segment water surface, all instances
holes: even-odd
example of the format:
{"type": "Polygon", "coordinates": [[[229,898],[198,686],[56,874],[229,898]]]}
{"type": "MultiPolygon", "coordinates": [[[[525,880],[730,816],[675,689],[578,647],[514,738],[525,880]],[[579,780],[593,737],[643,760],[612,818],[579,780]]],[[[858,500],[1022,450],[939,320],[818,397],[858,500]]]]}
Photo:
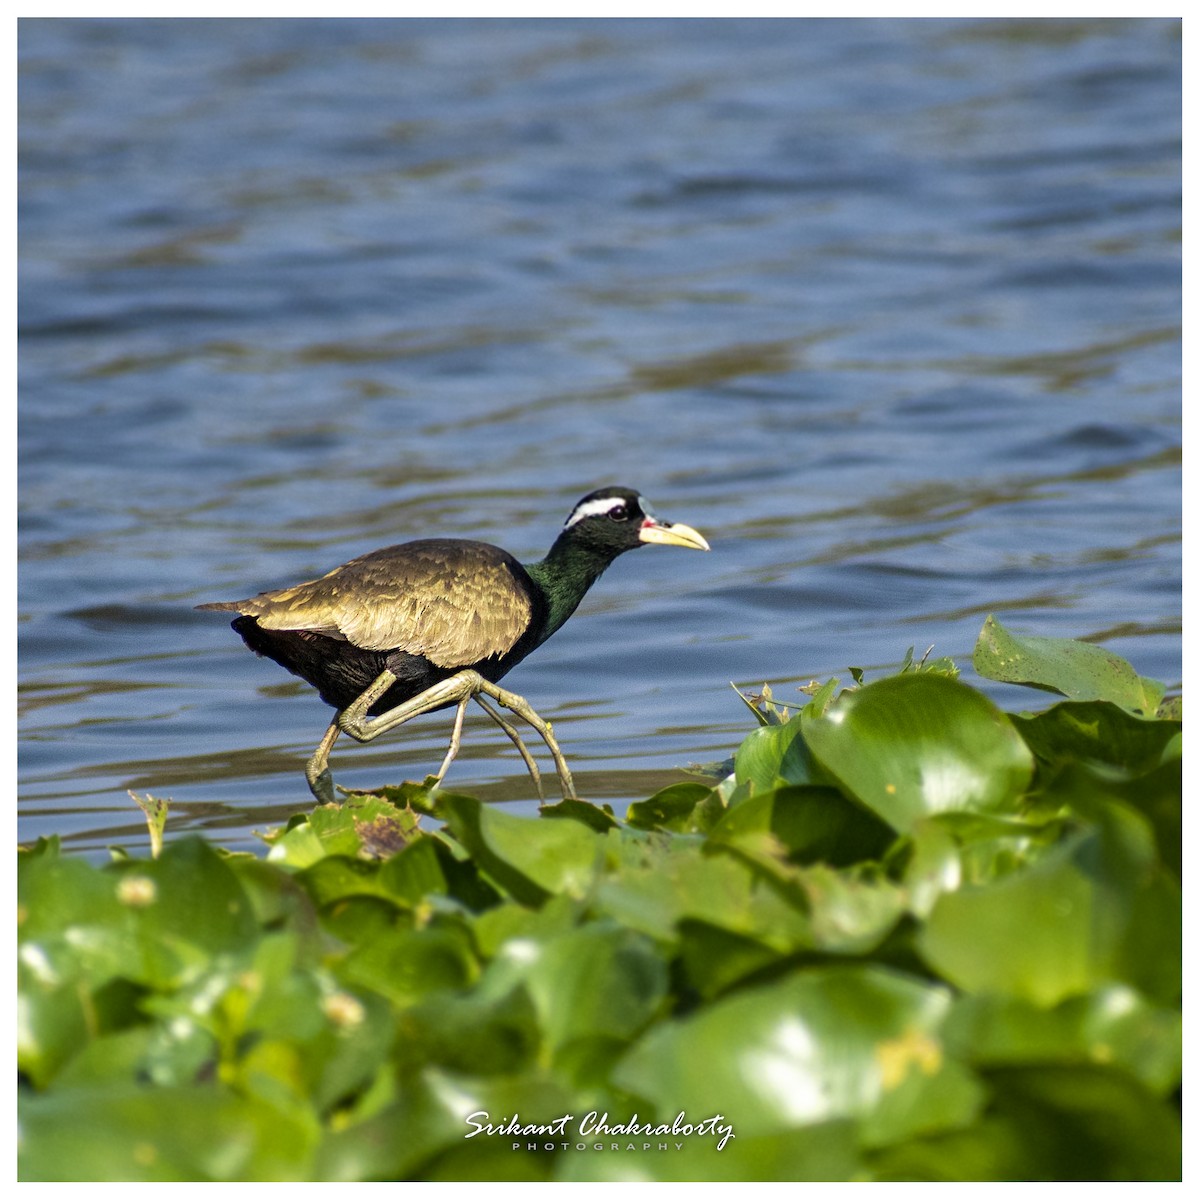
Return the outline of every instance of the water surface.
{"type": "MultiPolygon", "coordinates": [[[[554,723],[585,796],[617,806],[731,751],[748,725],[730,680],[799,700],[798,682],[899,662],[909,645],[968,660],[988,611],[1022,632],[1095,639],[1171,685],[1180,683],[1180,23],[1174,21],[694,21],[57,21],[20,24],[20,839],[56,832],[82,852],[144,841],[127,789],[171,798],[173,834],[199,829],[237,848],[310,801],[300,772],[330,715],[308,686],[246,651],[221,617],[192,607],[311,577],[373,547],[425,536],[482,537],[529,559],[542,556],[577,497],[611,481],[640,487],[664,516],[702,529],[713,553],[648,549],[618,560],[565,629],[507,679],[554,723]]],[[[436,715],[367,746],[338,745],[337,782],[354,787],[421,777],[439,763],[449,722],[436,715]]],[[[535,792],[507,739],[481,717],[472,718],[453,784],[530,812],[535,792]]]]}

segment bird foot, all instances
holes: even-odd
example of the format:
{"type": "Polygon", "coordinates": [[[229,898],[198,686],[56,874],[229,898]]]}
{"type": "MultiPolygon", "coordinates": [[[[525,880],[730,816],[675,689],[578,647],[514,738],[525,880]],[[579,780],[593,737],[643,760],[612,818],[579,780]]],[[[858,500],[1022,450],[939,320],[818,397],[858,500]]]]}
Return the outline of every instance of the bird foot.
{"type": "Polygon", "coordinates": [[[331,771],[327,768],[317,773],[310,773],[306,770],[306,777],[311,791],[319,804],[328,805],[337,803],[331,771]]]}

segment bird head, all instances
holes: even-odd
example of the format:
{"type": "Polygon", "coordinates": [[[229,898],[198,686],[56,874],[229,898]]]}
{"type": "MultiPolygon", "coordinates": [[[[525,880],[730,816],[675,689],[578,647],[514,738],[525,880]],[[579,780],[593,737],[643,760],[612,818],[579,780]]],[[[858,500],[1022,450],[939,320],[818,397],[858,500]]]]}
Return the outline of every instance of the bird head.
{"type": "Polygon", "coordinates": [[[672,545],[709,551],[709,545],[702,535],[687,525],[663,521],[656,516],[648,502],[637,491],[621,487],[607,487],[590,493],[577,503],[565,523],[562,536],[574,542],[613,556],[647,544],[672,545]]]}

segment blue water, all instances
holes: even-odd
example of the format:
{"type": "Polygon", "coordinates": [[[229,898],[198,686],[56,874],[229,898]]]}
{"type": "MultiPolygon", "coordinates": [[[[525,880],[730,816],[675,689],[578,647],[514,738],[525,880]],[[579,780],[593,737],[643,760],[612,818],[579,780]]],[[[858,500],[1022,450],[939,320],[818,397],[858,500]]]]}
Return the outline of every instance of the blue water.
{"type": "MultiPolygon", "coordinates": [[[[697,763],[725,758],[749,726],[729,681],[799,700],[795,685],[859,666],[882,668],[930,645],[964,664],[988,611],[1021,632],[1095,639],[1172,686],[1181,681],[1181,24],[1170,21],[21,21],[19,26],[20,839],[56,832],[81,852],[145,842],[128,789],[172,799],[169,833],[200,829],[237,848],[310,802],[301,771],[330,715],[308,686],[247,652],[222,618],[191,606],[310,578],[365,550],[419,536],[468,536],[540,558],[578,496],[611,481],[641,488],[663,516],[701,528],[714,552],[649,549],[619,560],[564,630],[506,680],[553,722],[584,795],[619,809],[697,763]]],[[[366,746],[339,744],[332,761],[338,783],[358,787],[422,777],[439,763],[449,727],[442,713],[366,746]]],[[[452,784],[527,812],[536,794],[509,742],[482,717],[471,719],[452,784]]]]}

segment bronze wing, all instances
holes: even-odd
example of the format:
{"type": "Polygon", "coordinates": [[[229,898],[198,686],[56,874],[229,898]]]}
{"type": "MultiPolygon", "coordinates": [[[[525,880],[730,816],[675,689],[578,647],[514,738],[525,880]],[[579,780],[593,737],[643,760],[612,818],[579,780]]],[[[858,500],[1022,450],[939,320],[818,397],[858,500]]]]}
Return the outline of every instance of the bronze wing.
{"type": "Polygon", "coordinates": [[[361,648],[380,651],[401,650],[426,657],[436,665],[449,668],[468,666],[509,651],[529,627],[533,611],[522,567],[509,553],[489,544],[465,540],[429,539],[381,549],[353,559],[323,577],[240,601],[209,604],[198,607],[238,612],[255,617],[262,629],[303,630],[345,640],[361,648]]]}

